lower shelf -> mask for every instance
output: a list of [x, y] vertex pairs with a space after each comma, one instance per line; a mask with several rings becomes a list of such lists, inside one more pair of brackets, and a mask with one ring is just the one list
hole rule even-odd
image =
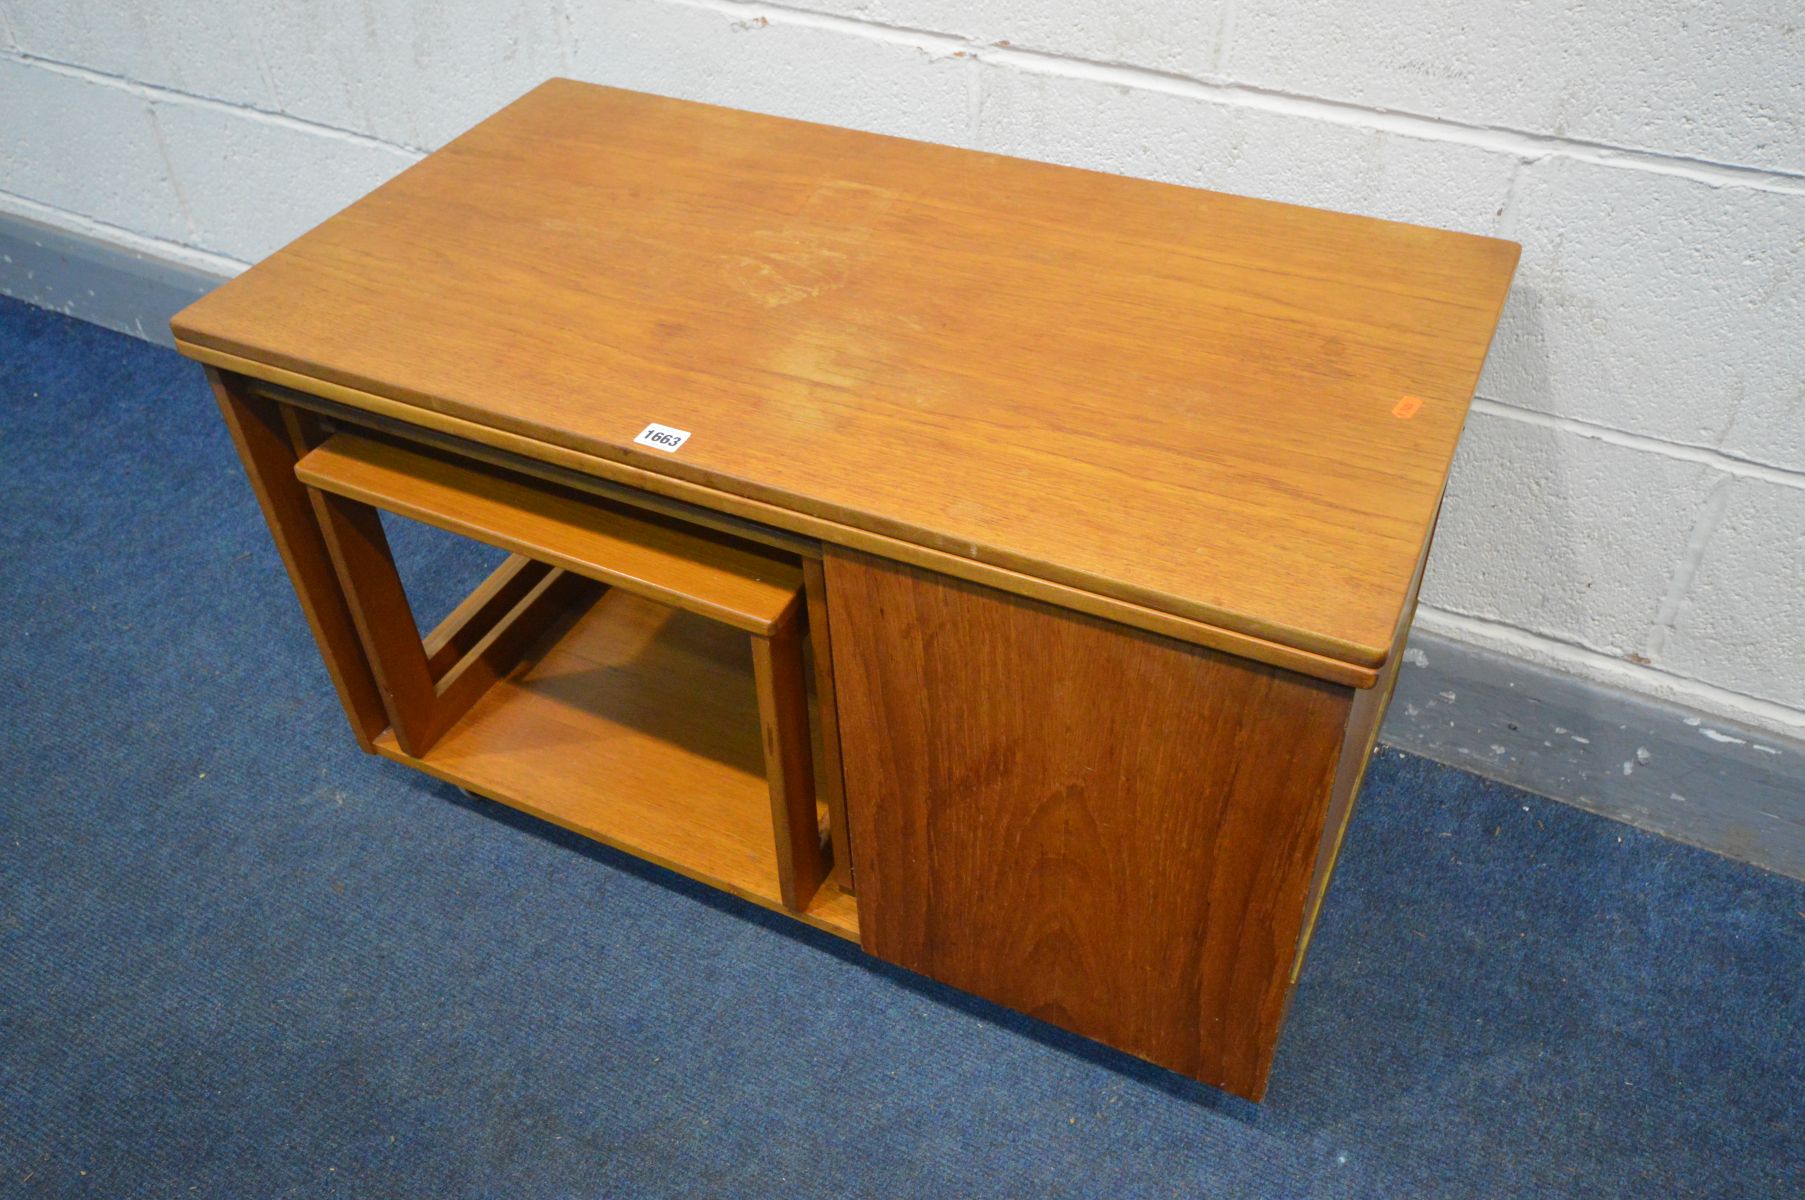
[[555, 625], [506, 677], [499, 681], [422, 758], [403, 753], [390, 731], [375, 741], [381, 755], [844, 937], [858, 940], [857, 902], [829, 882], [803, 915], [782, 908], [749, 647], [738, 630], [612, 589], [587, 609]]

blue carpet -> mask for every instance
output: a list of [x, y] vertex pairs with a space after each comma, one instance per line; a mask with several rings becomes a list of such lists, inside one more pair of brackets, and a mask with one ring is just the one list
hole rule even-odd
[[[1805, 886], [1432, 764], [1386, 751], [1375, 760], [1290, 1018], [1266, 1105], [1253, 1106], [866, 959], [852, 947], [356, 752], [197, 368], [160, 348], [0, 300], [0, 757], [0, 1195], [110, 1197], [1805, 1196]], [[423, 608], [441, 610], [482, 571], [478, 554], [412, 526], [395, 534]]]

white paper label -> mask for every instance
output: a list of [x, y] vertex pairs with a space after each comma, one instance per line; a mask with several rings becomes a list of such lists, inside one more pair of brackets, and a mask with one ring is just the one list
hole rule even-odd
[[633, 439], [634, 443], [651, 447], [669, 453], [674, 453], [683, 445], [690, 435], [688, 431], [682, 430], [656, 423], [650, 423]]

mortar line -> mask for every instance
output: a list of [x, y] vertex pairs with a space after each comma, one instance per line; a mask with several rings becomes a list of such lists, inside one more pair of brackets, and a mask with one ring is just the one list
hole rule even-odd
[[288, 114], [272, 112], [255, 106], [198, 95], [24, 52], [0, 52], [1, 57], [61, 75], [121, 90], [150, 102], [187, 103], [200, 107], [220, 110], [258, 122], [346, 141], [366, 147], [396, 152], [416, 161], [427, 152], [423, 149]]
[[272, 111], [281, 111], [284, 103], [263, 49], [261, 34], [254, 25], [244, 27], [245, 35], [249, 41], [252, 60], [264, 85]]
[[1557, 430], [1623, 447], [1699, 464], [1741, 478], [1756, 479], [1791, 488], [1805, 488], [1805, 473], [1736, 457], [1721, 450], [1637, 434], [1571, 417], [1559, 416], [1509, 405], [1477, 396], [1472, 402], [1472, 411]]
[[918, 26], [841, 16], [792, 7], [767, 0], [660, 0], [665, 4], [713, 12], [743, 21], [763, 17], [784, 26], [822, 29], [943, 54], [961, 50], [969, 51], [982, 43], [972, 38]]
[[1645, 642], [1644, 657], [1655, 659], [1665, 650], [1668, 637], [1673, 631], [1681, 607], [1691, 587], [1710, 540], [1716, 529], [1727, 506], [1733, 478], [1726, 476], [1716, 481], [1696, 517]]
[[1522, 191], [1529, 164], [1528, 160], [1519, 158], [1512, 163], [1504, 200], [1497, 217], [1496, 232], [1498, 237], [1515, 238], [1520, 209]]
[[969, 56], [962, 61], [965, 78], [967, 109], [966, 117], [967, 127], [967, 146], [977, 149], [980, 145], [980, 133], [982, 125], [983, 99], [983, 86], [981, 68], [975, 56]]
[[143, 102], [146, 120], [149, 124], [159, 157], [162, 161], [165, 178], [168, 182], [191, 243], [200, 240], [198, 227], [176, 171], [158, 115], [156, 102], [147, 98]]
[[1666, 153], [1414, 113], [1404, 110], [1372, 109], [1350, 102], [1306, 95], [1237, 81], [1209, 81], [1137, 67], [1120, 66], [1010, 47], [981, 49], [983, 59], [1031, 71], [1205, 100], [1415, 138], [1471, 146], [1531, 160], [1558, 155], [1586, 162], [1679, 177], [1713, 186], [1735, 186], [1805, 196], [1805, 174]]

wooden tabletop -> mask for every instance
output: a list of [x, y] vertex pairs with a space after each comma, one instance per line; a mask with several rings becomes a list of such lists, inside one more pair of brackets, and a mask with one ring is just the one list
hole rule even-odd
[[[177, 316], [172, 327], [184, 351], [282, 381], [312, 380], [680, 480], [1369, 669], [1390, 649], [1519, 250], [1509, 242], [1140, 181], [557, 80], [536, 90]], [[650, 422], [690, 431], [675, 454], [633, 444]]]

